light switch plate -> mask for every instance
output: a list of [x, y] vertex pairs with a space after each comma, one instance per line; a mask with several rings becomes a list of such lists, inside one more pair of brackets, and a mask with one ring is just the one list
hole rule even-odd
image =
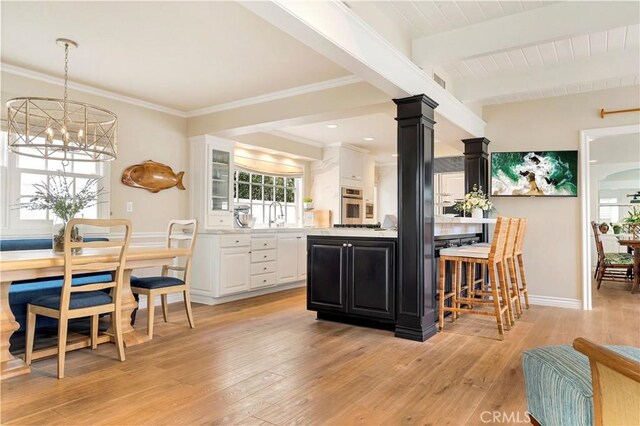
[[132, 201], [128, 201], [126, 204], [126, 211], [130, 213], [133, 212], [133, 203]]

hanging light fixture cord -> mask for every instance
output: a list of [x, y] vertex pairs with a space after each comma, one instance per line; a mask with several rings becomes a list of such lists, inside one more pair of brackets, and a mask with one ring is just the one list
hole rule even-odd
[[[67, 117], [67, 108], [68, 86], [68, 60], [69, 44], [65, 42], [65, 50], [64, 73], [64, 86], [63, 109], [63, 142], [66, 146], [68, 142]], [[67, 152], [65, 149], [64, 153], [64, 157], [62, 161], [62, 165], [66, 167], [69, 163], [67, 156]]]

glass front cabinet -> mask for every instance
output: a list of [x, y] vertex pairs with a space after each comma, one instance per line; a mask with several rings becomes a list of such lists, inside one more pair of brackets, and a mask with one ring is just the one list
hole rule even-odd
[[191, 215], [200, 221], [200, 229], [233, 228], [233, 203], [234, 143], [235, 142], [207, 135], [189, 138], [191, 170]]

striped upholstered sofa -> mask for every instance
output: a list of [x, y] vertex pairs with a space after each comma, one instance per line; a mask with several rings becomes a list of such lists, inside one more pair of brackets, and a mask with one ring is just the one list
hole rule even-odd
[[[569, 345], [542, 347], [524, 352], [522, 361], [525, 381], [527, 405], [533, 424], [540, 424], [544, 426], [588, 426], [596, 424], [608, 424], [602, 421], [602, 412], [601, 405], [597, 406], [598, 413], [594, 414], [594, 386], [589, 358], [574, 348], [579, 341], [588, 342], [583, 339], [576, 339], [573, 347]], [[587, 342], [594, 347], [611, 351], [609, 358], [622, 354], [622, 361], [632, 366], [631, 370], [639, 370], [635, 373], [640, 375], [640, 348], [621, 346], [608, 346], [604, 347]], [[619, 410], [636, 409], [640, 411], [640, 407], [622, 406]], [[618, 412], [618, 406], [613, 410]], [[636, 384], [640, 390], [640, 383]], [[597, 399], [602, 399], [599, 395]]]

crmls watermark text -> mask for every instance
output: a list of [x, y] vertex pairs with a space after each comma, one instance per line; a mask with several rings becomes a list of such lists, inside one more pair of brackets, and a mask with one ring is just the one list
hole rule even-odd
[[527, 412], [519, 412], [515, 411], [511, 412], [497, 411], [483, 411], [480, 416], [481, 423], [507, 423], [511, 424], [518, 423], [530, 423], [530, 414]]

